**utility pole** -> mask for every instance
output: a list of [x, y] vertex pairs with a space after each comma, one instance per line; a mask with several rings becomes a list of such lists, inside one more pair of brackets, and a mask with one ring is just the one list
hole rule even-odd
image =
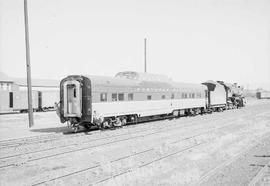
[[29, 128], [30, 128], [34, 125], [33, 116], [32, 98], [32, 91], [31, 78], [31, 74], [30, 57], [30, 52], [29, 39], [28, 22], [28, 15], [27, 0], [24, 0], [24, 13], [25, 31], [25, 35], [26, 53], [26, 58], [27, 76], [27, 82], [28, 100], [28, 112], [29, 124]]
[[145, 37], [144, 42], [144, 72], [147, 73], [147, 66], [146, 53], [146, 44], [147, 40]]

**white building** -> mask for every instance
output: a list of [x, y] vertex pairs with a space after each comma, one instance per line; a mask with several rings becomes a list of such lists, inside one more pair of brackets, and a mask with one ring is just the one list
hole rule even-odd
[[[0, 112], [7, 112], [17, 110], [19, 109], [16, 107], [20, 105], [20, 108], [27, 106], [27, 93], [26, 95], [27, 87], [27, 78], [12, 78], [1, 72], [0, 73]], [[58, 102], [59, 98], [59, 86], [60, 80], [40, 79], [32, 79], [33, 99], [38, 99], [32, 102], [36, 103], [36, 107], [53, 107], [55, 102]]]

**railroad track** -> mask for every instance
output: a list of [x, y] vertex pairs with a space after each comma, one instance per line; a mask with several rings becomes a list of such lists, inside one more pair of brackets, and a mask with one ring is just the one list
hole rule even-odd
[[[151, 160], [147, 162], [141, 163], [138, 167], [138, 168], [142, 168], [167, 158], [182, 153], [186, 152], [206, 143], [207, 142], [203, 142], [198, 144], [190, 145], [184, 148], [181, 148], [177, 150], [160, 157]], [[37, 183], [33, 184], [33, 186], [44, 184], [61, 179], [88, 171], [101, 167], [101, 166], [102, 165], [98, 164], [97, 165], [93, 165], [89, 167], [79, 170], [63, 175], [47, 180]], [[116, 159], [110, 161], [110, 163], [115, 163], [136, 156], [145, 154], [155, 150], [154, 146], [151, 148], [145, 149], [139, 152], [133, 154], [120, 157]], [[90, 185], [97, 184], [104, 182], [130, 172], [132, 171], [132, 169], [128, 169], [128, 170], [121, 171], [121, 172], [94, 182], [95, 183], [90, 183]], [[199, 136], [205, 135], [205, 134], [217, 129], [218, 128], [210, 130], [209, 130], [195, 135], [172, 141], [170, 144], [174, 144], [189, 140], [191, 140]], [[222, 127], [227, 127], [228, 125], [224, 126]]]
[[[199, 181], [191, 185], [195, 186], [200, 185], [204, 183], [208, 180], [213, 176], [226, 167], [230, 165], [242, 156], [250, 151], [253, 147], [257, 145], [257, 143], [256, 144], [249, 146], [242, 151], [238, 153], [234, 156], [230, 158], [222, 163], [219, 164], [203, 174], [200, 178]], [[250, 186], [254, 186], [256, 185], [252, 183], [256, 183], [258, 180], [263, 174], [267, 169], [268, 167], [269, 169], [268, 164], [270, 167], [270, 160], [265, 166], [265, 167], [261, 169], [261, 170], [257, 175], [252, 181], [249, 185]], [[259, 142], [265, 138], [269, 136], [269, 133], [266, 134], [262, 136], [257, 142]], [[270, 184], [270, 181], [269, 182]]]
[[[154, 128], [148, 126], [148, 130], [144, 129], [136, 130], [132, 131], [132, 133], [128, 132], [123, 134], [123, 133], [118, 134], [114, 135], [110, 135], [99, 138], [93, 138], [95, 139], [87, 138], [86, 140], [80, 141], [79, 142], [81, 144], [89, 143], [89, 140], [91, 143], [96, 141], [109, 139], [117, 137], [125, 136], [129, 136], [135, 133], [137, 134], [142, 133], [144, 133], [148, 131], [159, 130], [162, 132], [163, 132], [163, 130], [167, 131], [181, 128], [184, 129], [193, 126], [194, 121], [192, 120], [187, 124], [185, 124], [171, 128], [169, 128], [167, 127], [176, 126], [173, 124], [169, 124], [160, 126], [156, 126], [158, 127], [153, 129]], [[79, 141], [75, 141], [77, 142], [71, 144], [53, 147], [48, 148], [44, 149], [27, 152], [12, 155], [8, 156], [0, 157], [0, 160], [17, 157], [24, 155], [26, 155], [36, 153], [43, 152], [59, 148], [63, 148], [73, 146], [77, 146]], [[212, 119], [210, 118], [204, 118], [204, 121], [208, 121]], [[232, 121], [235, 119], [227, 119], [224, 121]], [[203, 126], [205, 127], [206, 126], [202, 124], [202, 126]], [[158, 132], [160, 131], [156, 132], [154, 133], [160, 133]], [[196, 126], [198, 126], [197, 124]], [[150, 134], [152, 134], [151, 132]]]
[[19, 145], [24, 143], [28, 141], [37, 140], [45, 140], [52, 137], [58, 136], [60, 135], [52, 134], [46, 134], [42, 135], [28, 137], [25, 137], [13, 139], [3, 140], [0, 141], [0, 148], [4, 147], [15, 146], [19, 146]]
[[[23, 145], [27, 145], [31, 144], [40, 143], [46, 142], [50, 140], [59, 140], [69, 138], [80, 137], [85, 136], [85, 133], [90, 133], [88, 132], [95, 133], [93, 132], [97, 133], [100, 131], [95, 132], [94, 130], [87, 131], [89, 130], [82, 130], [76, 133], [72, 132], [72, 131], [59, 134], [50, 134], [42, 135], [27, 137], [18, 138], [14, 139], [2, 140], [0, 142], [0, 149], [8, 148], [13, 147], [18, 147]], [[152, 120], [150, 120], [146, 123], [146, 121], [145, 121], [141, 123], [145, 123], [144, 126], [148, 126], [146, 127], [149, 128], [149, 123], [156, 124], [160, 122], [162, 122], [167, 119], [180, 119], [178, 118], [173, 118], [169, 117], [171, 118], [167, 118]], [[125, 128], [132, 128], [136, 123], [132, 124], [130, 124], [123, 127]], [[106, 130], [102, 132], [107, 132], [110, 130]]]
[[[203, 143], [192, 145], [182, 149], [176, 151], [165, 155], [152, 160], [142, 164], [138, 166], [138, 168], [142, 168], [153, 164], [166, 159], [167, 158], [177, 155], [182, 154], [202, 145], [207, 144], [207, 142], [203, 142]], [[89, 185], [95, 185], [100, 184], [104, 182], [108, 181], [112, 179], [114, 179], [125, 174], [132, 172], [133, 170], [131, 167], [130, 169], [122, 171], [106, 178], [104, 178], [100, 180], [90, 183]]]
[[[130, 140], [137, 139], [148, 136], [153, 135], [160, 133], [162, 133], [181, 128], [185, 128], [181, 125], [181, 126], [171, 128], [167, 128], [153, 132], [153, 129], [149, 130], [152, 132], [125, 138], [124, 139], [110, 140], [109, 141], [104, 143], [91, 145], [84, 147], [80, 148], [76, 148], [76, 145], [74, 149], [69, 149], [65, 151], [52, 154], [48, 155], [44, 155], [36, 158], [32, 158], [26, 161], [26, 163], [44, 159], [55, 157], [57, 156], [80, 151], [87, 150], [94, 148], [110, 145], [112, 144]], [[24, 156], [28, 154], [38, 153], [37, 152], [36, 150], [35, 152], [31, 152], [22, 154], [19, 154], [11, 156], [2, 157], [2, 159], [1, 160], [9, 158], [14, 158], [19, 157], [23, 155]], [[4, 165], [2, 165], [1, 164], [0, 169], [12, 167], [18, 165], [15, 163], [8, 163], [4, 162]], [[231, 122], [235, 119], [224, 119], [224, 122], [228, 122], [229, 121]], [[202, 125], [204, 126], [195, 130], [200, 130], [205, 128], [205, 125]], [[210, 129], [215, 130], [218, 128], [215, 126]], [[222, 128], [229, 126], [227, 123], [224, 127], [223, 125]], [[52, 150], [57, 148], [50, 148], [49, 150]], [[42, 151], [37, 151], [39, 152], [43, 152], [46, 150], [40, 150]], [[188, 128], [191, 126], [187, 125], [186, 128]], [[111, 139], [109, 136], [107, 139]], [[140, 132], [144, 132], [146, 131], [142, 131]], [[48, 149], [46, 149], [47, 152]], [[184, 130], [183, 133], [185, 132]], [[98, 138], [97, 141], [99, 140]]]
[[[2, 142], [5, 141], [9, 141], [8, 144], [2, 144], [3, 145], [2, 148], [1, 147], [1, 140], [0, 143], [0, 149], [9, 148], [14, 147], [16, 148], [23, 145], [27, 145], [39, 143], [47, 142], [55, 140], [55, 141], [65, 139], [63, 140], [70, 139], [77, 137], [83, 137], [86, 135], [84, 134], [76, 134], [69, 136], [57, 135], [53, 134], [51, 135], [37, 136], [24, 138], [20, 138], [12, 140], [3, 140]], [[153, 121], [151, 125], [155, 125], [164, 121]], [[143, 126], [147, 129], [150, 128], [150, 123], [148, 123]], [[134, 126], [130, 125], [127, 125], [129, 126], [125, 126], [124, 129], [131, 129], [129, 128]], [[125, 135], [126, 134], [122, 134], [118, 136]], [[133, 131], [136, 132], [140, 132], [140, 130], [138, 131]], [[52, 136], [54, 138], [49, 138]], [[102, 139], [103, 139], [103, 137], [99, 138]], [[114, 135], [117, 136], [117, 135], [118, 134]], [[97, 133], [99, 132], [98, 130]], [[169, 123], [168, 125], [170, 125]], [[142, 130], [144, 130], [143, 128]], [[95, 138], [94, 140], [96, 140]], [[16, 142], [17, 141], [19, 142]], [[28, 141], [30, 142], [27, 142]]]
[[[0, 141], [0, 149], [13, 148], [11, 147], [17, 148], [24, 145], [28, 145], [42, 143], [53, 141], [63, 140], [75, 138], [79, 137], [83, 137], [85, 136], [85, 132], [88, 134], [88, 132], [94, 133], [94, 131], [81, 131], [80, 133], [68, 133], [67, 135], [57, 134], [42, 135], [30, 137], [19, 138], [8, 140], [4, 140]], [[160, 121], [161, 119], [156, 119], [158, 120], [150, 121], [150, 123], [153, 123], [153, 125], [158, 124], [159, 122], [163, 122], [164, 119], [163, 118], [162, 121]], [[124, 126], [125, 129], [129, 129], [129, 128], [134, 126], [136, 124], [132, 124], [130, 125]], [[149, 128], [149, 122], [147, 122], [147, 123], [143, 125], [147, 128]], [[232, 110], [235, 111], [240, 111], [238, 110]], [[73, 135], [68, 135], [68, 134], [72, 134]], [[99, 131], [95, 132], [98, 133]], [[173, 118], [176, 119], [178, 118]], [[83, 134], [81, 133], [84, 132]]]
[[[149, 134], [136, 136], [132, 137], [133, 138], [122, 139], [105, 143], [98, 145], [91, 145], [87, 147], [77, 149], [67, 150], [63, 152], [57, 153], [51, 155], [43, 156], [36, 158], [34, 158], [28, 161], [34, 161], [46, 158], [48, 158], [60, 155], [74, 152], [78, 151], [85, 150], [93, 148], [111, 144], [118, 142], [129, 140], [155, 134], [157, 133], [164, 132], [162, 129], [161, 131], [153, 132]], [[77, 147], [78, 143], [74, 143], [76, 144], [71, 144], [54, 147], [49, 148], [40, 150], [34, 151], [18, 154], [13, 155], [9, 156], [1, 157], [0, 160], [11, 158], [15, 158], [21, 156], [23, 156], [36, 153], [44, 152], [60, 148], [63, 148], [73, 146]], [[121, 136], [130, 135], [130, 133], [126, 133], [128, 134], [123, 134], [111, 136], [100, 138], [95, 139], [91, 139], [91, 142], [105, 139], [109, 139], [113, 137], [117, 137]], [[175, 129], [188, 127], [193, 123], [189, 123], [188, 125], [183, 126], [183, 125], [176, 127], [168, 129], [168, 125], [165, 126], [167, 127], [162, 127], [167, 129], [165, 131], [175, 130]], [[7, 164], [0, 166], [0, 168], [4, 168], [11, 167], [17, 165], [14, 163], [9, 163], [11, 164]], [[84, 144], [85, 143], [89, 143], [89, 139], [85, 141], [80, 143]], [[141, 130], [140, 132], [145, 132], [145, 130]], [[150, 129], [151, 131], [154, 129]], [[138, 133], [140, 133], [139, 132], [135, 132]]]
[[[63, 175], [60, 177], [59, 178], [57, 177], [50, 180], [46, 180], [41, 183], [36, 183], [39, 184], [46, 183], [55, 180], [60, 179], [65, 177], [69, 177], [69, 176], [78, 174], [85, 171], [93, 169], [100, 166], [101, 165], [94, 165], [96, 166], [89, 167], [85, 169], [76, 171], [77, 172], [72, 172], [68, 174], [64, 175]], [[145, 150], [132, 155], [118, 158], [120, 160], [111, 160], [115, 162], [122, 160], [120, 159], [125, 159], [130, 157], [142, 154], [147, 153], [153, 150], [154, 149], [147, 149]], [[166, 159], [166, 156], [162, 157], [164, 158], [160, 157], [161, 158], [155, 159], [152, 163], [148, 161], [149, 165], [155, 162], [162, 160], [162, 159]], [[217, 128], [213, 128], [213, 130], [217, 130], [219, 128], [215, 127]], [[195, 138], [195, 136], [191, 136], [188, 138]], [[175, 153], [177, 154], [177, 152], [174, 152], [174, 153], [170, 153], [172, 154], [171, 157]], [[230, 125], [225, 125], [222, 127], [227, 127]], [[182, 141], [185, 139], [180, 139], [177, 141]], [[237, 118], [232, 118], [232, 120], [235, 120]], [[222, 121], [229, 121], [224, 119], [223, 119]], [[102, 144], [102, 146], [105, 145], [109, 145], [107, 144]], [[174, 128], [170, 130], [175, 130], [175, 128]], [[202, 134], [196, 134], [199, 135], [204, 135]], [[178, 153], [179, 155], [180, 151], [180, 149]], [[125, 171], [122, 173], [125, 174]], [[161, 131], [157, 131], [157, 133], [159, 132]], [[116, 176], [117, 178], [117, 175], [113, 175]], [[208, 131], [204, 132], [207, 133], [207, 132]], [[115, 142], [114, 140], [113, 144]], [[182, 127], [184, 126], [179, 126]], [[150, 135], [152, 134], [147, 134]], [[43, 157], [46, 158], [48, 157]], [[146, 166], [148, 165], [143, 165]], [[98, 180], [101, 181], [103, 180]], [[219, 122], [221, 122], [220, 120]], [[163, 132], [165, 132], [164, 130]], [[209, 130], [208, 132], [210, 132]], [[128, 140], [127, 138], [126, 140]], [[116, 142], [118, 142], [117, 140]], [[191, 148], [193, 148], [192, 146]], [[51, 157], [53, 157], [52, 155]], [[157, 159], [161, 159], [159, 160]], [[213, 122], [214, 124], [214, 121]], [[206, 125], [205, 126], [206, 128]]]
[[[83, 131], [79, 133], [66, 132], [64, 133], [54, 134], [50, 134], [40, 135], [28, 137], [16, 138], [17, 139], [4, 140], [0, 141], [0, 149], [15, 147], [17, 148], [18, 147], [24, 145], [34, 144], [37, 143], [41, 143], [54, 140], [59, 140], [67, 138], [71, 138], [78, 137], [86, 135], [81, 133], [87, 131]], [[95, 131], [90, 131], [93, 132]]]
[[268, 161], [261, 169], [251, 181], [248, 186], [266, 185], [270, 185], [270, 161]]
[[[90, 132], [92, 133], [95, 131], [91, 131], [83, 130], [78, 133], [68, 132], [65, 133], [65, 135], [61, 134], [50, 134], [34, 136], [29, 137], [25, 137], [7, 140], [1, 140], [0, 143], [0, 149], [15, 147], [16, 148], [20, 146], [25, 145], [40, 143], [46, 142], [54, 140], [60, 140], [68, 138], [72, 138], [85, 136], [85, 131], [86, 133]], [[146, 123], [146, 121], [141, 122], [146, 124], [143, 126], [147, 126], [148, 129], [149, 127], [149, 122], [156, 124], [157, 123], [162, 122], [167, 119], [179, 119], [175, 117], [175, 118], [170, 117], [168, 118], [167, 118], [151, 120]], [[136, 123], [132, 124], [130, 124], [123, 127], [126, 128], [132, 127], [137, 124]], [[99, 131], [95, 132], [98, 133]], [[71, 134], [73, 135], [68, 135]]]
[[[162, 130], [157, 131], [148, 133], [149, 134], [136, 135], [130, 138], [126, 138], [118, 140], [111, 141], [96, 145], [92, 145], [81, 148], [76, 148], [78, 144], [66, 145], [59, 147], [54, 147], [52, 148], [35, 151], [30, 152], [26, 153], [18, 154], [10, 156], [3, 157], [0, 159], [15, 158], [21, 156], [23, 156], [35, 153], [43, 152], [56, 149], [59, 148], [64, 148], [68, 146], [75, 146], [75, 149], [67, 150], [63, 152], [55, 153], [50, 155], [40, 156], [42, 157], [33, 158], [27, 161], [27, 162], [31, 162], [47, 158], [50, 158], [69, 153], [71, 153], [79, 151], [86, 150], [94, 148], [112, 144], [119, 142], [130, 140], [160, 133], [169, 131], [181, 128], [190, 127], [190, 126], [192, 123], [192, 122], [185, 126], [182, 125], [177, 127], [169, 128], [167, 128], [168, 126], [161, 128]], [[12, 167], [18, 165], [15, 163], [7, 163], [9, 164], [2, 165], [1, 164], [0, 169], [5, 168]], [[234, 121], [235, 119], [233, 118], [229, 118], [231, 119], [223, 119], [223, 122]], [[110, 139], [112, 137], [110, 136], [102, 139]], [[199, 130], [206, 127], [204, 124], [203, 127], [196, 130]], [[126, 134], [120, 135], [118, 136], [129, 135], [130, 135], [130, 133]], [[100, 138], [99, 138], [95, 140], [98, 141], [101, 140]], [[85, 142], [85, 143], [89, 143], [89, 140]], [[212, 118], [207, 119], [205, 120], [207, 121]], [[154, 129], [150, 129], [151, 132]], [[143, 132], [145, 132], [145, 130], [140, 131]], [[94, 140], [91, 140], [92, 143]], [[137, 132], [136, 132], [137, 134], [139, 133]], [[165, 127], [165, 131], [164, 129]]]
[[[239, 158], [244, 154], [252, 149], [256, 144], [247, 148], [243, 151], [239, 153], [235, 156], [220, 164], [216, 167], [207, 172], [201, 176], [200, 181], [195, 184], [191, 184], [195, 186], [202, 184], [201, 183], [205, 181], [218, 172], [218, 171], [234, 162], [235, 160]], [[265, 164], [265, 165], [252, 181], [248, 186], [265, 185], [270, 185], [270, 161]], [[97, 185], [110, 180], [127, 173], [132, 172], [132, 169], [128, 169], [130, 170], [126, 170], [119, 173], [100, 180], [92, 183], [89, 185]], [[180, 150], [173, 153], [166, 155], [143, 164], [138, 167], [141, 168], [149, 165], [156, 162], [164, 159], [170, 156], [172, 156], [183, 152]], [[204, 142], [199, 144], [191, 146], [190, 148], [184, 149], [182, 150], [184, 151], [191, 150], [201, 145], [208, 144], [211, 142]], [[263, 136], [267, 136], [270, 134], [266, 134]], [[263, 139], [264, 137], [260, 138]], [[257, 183], [260, 182], [260, 184]]]
[[[167, 154], [150, 160], [142, 163], [141, 162], [139, 166], [136, 167], [141, 168], [142, 168], [153, 164], [166, 159], [167, 158], [187, 152], [197, 147], [210, 143], [211, 142], [204, 142], [197, 144], [195, 141], [195, 144], [187, 146], [187, 147], [174, 150], [173, 152]], [[37, 183], [33, 184], [33, 186], [45, 184], [58, 180], [66, 178], [70, 176], [72, 176], [101, 167], [101, 166], [102, 165], [98, 164], [79, 170], [63, 175], [47, 180]], [[220, 127], [214, 127], [209, 130], [202, 132], [199, 133], [195, 135], [189, 136], [175, 140], [169, 143], [170, 144], [174, 144], [190, 140], [190, 141], [196, 139], [196, 137], [198, 137], [225, 127], [227, 127], [235, 124], [227, 124]], [[117, 173], [98, 180], [91, 183], [88, 185], [93, 185], [100, 184], [102, 183], [123, 175], [132, 172], [133, 170], [134, 169], [130, 168], [129, 169], [121, 171]], [[116, 159], [110, 161], [110, 163], [114, 163], [136, 156], [145, 154], [155, 150], [155, 148], [148, 148], [134, 154], [130, 155], [123, 156]]]

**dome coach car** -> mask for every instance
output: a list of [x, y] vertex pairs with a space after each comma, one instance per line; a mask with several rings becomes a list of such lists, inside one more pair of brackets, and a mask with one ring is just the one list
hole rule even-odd
[[190, 114], [196, 114], [205, 112], [207, 101], [207, 86], [200, 84], [194, 84], [174, 82], [166, 76], [144, 73], [132, 72], [128, 71], [119, 73], [114, 77], [93, 76], [75, 75], [71, 75], [63, 79], [60, 83], [60, 98], [59, 115], [62, 123], [66, 122], [76, 130], [79, 126], [83, 126], [87, 128], [94, 126], [101, 128], [107, 128], [121, 126], [131, 123], [149, 120], [155, 118], [164, 118], [172, 116], [178, 116]]

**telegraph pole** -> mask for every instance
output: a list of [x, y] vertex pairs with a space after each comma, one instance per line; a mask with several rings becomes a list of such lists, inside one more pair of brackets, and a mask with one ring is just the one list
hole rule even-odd
[[147, 66], [146, 53], [146, 44], [147, 40], [145, 37], [144, 42], [144, 72], [147, 73]]
[[26, 58], [27, 76], [27, 83], [28, 101], [28, 112], [29, 124], [29, 128], [31, 128], [34, 124], [33, 119], [33, 115], [32, 98], [32, 91], [31, 78], [31, 74], [30, 57], [30, 52], [29, 39], [28, 22], [28, 15], [27, 0], [24, 0], [24, 13], [25, 31], [25, 35], [26, 53]]

